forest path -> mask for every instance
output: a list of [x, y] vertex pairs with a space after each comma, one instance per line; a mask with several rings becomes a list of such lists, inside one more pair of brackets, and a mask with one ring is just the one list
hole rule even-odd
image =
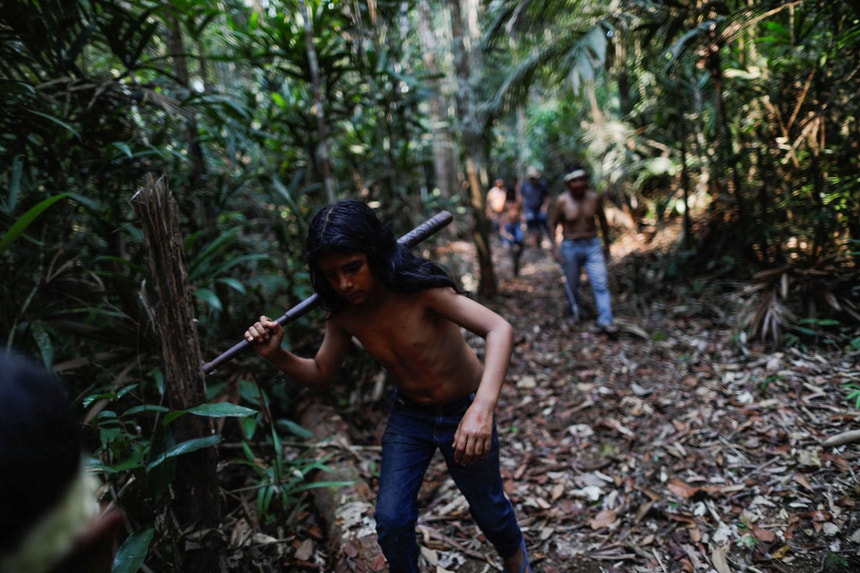
[[[860, 571], [860, 482], [857, 475], [860, 444], [822, 448], [823, 439], [857, 427], [860, 414], [846, 399], [849, 383], [860, 387], [860, 353], [824, 353], [790, 348], [772, 352], [749, 342], [744, 350], [734, 341], [731, 326], [743, 284], [724, 279], [668, 280], [671, 260], [664, 255], [676, 240], [672, 234], [622, 237], [613, 244], [609, 270], [614, 312], [623, 329], [614, 337], [594, 332], [593, 319], [571, 324], [558, 267], [548, 250], [526, 249], [520, 277], [512, 277], [510, 261], [495, 239], [493, 247], [500, 292], [488, 305], [512, 322], [516, 332], [514, 355], [497, 409], [502, 476], [526, 537], [535, 573], [844, 573]], [[499, 559], [472, 522], [465, 504], [438, 455], [427, 472], [420, 496], [419, 533], [427, 572], [490, 573], [499, 570]], [[387, 414], [382, 377], [375, 377], [363, 386], [343, 388], [352, 407], [341, 411], [360, 456], [349, 456], [368, 485], [368, 500], [375, 498], [378, 442]], [[309, 523], [297, 532], [295, 556], [317, 554], [316, 563], [328, 561], [312, 515]], [[476, 266], [469, 244], [454, 243], [447, 254], [433, 254], [463, 277]], [[582, 302], [593, 318], [593, 296], [586, 286]], [[326, 571], [303, 560], [297, 570]], [[469, 340], [481, 351], [482, 339]]]
[[[845, 399], [847, 383], [860, 384], [857, 356], [809, 354], [793, 349], [765, 353], [761, 348], [744, 353], [732, 340], [731, 319], [736, 286], [725, 281], [669, 285], [664, 279], [662, 257], [672, 238], [650, 251], [639, 236], [616, 242], [610, 269], [615, 315], [626, 328], [614, 338], [594, 331], [593, 320], [571, 324], [558, 268], [548, 250], [526, 249], [520, 276], [514, 279], [505, 254], [497, 244], [494, 254], [501, 292], [490, 306], [510, 320], [516, 330], [515, 354], [497, 411], [502, 453], [502, 474], [527, 539], [535, 572], [554, 573], [743, 571], [813, 573], [860, 570], [860, 514], [856, 507], [860, 485], [856, 476], [860, 445], [821, 448], [822, 438], [857, 427], [858, 413]], [[494, 571], [498, 561], [479, 535], [440, 459], [427, 473], [419, 530], [425, 534], [425, 556], [436, 560], [437, 571]], [[584, 307], [593, 309], [591, 290], [583, 290]]]

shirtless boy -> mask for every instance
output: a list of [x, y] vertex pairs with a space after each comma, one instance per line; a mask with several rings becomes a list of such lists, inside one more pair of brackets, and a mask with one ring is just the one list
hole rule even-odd
[[[594, 295], [598, 313], [597, 325], [604, 332], [612, 334], [618, 331], [613, 318], [606, 263], [609, 253], [610, 238], [608, 225], [603, 206], [604, 196], [596, 193], [588, 188], [588, 175], [585, 169], [577, 165], [568, 169], [564, 178], [567, 190], [559, 195], [555, 203], [550, 219], [550, 226], [556, 237], [558, 228], [561, 227], [562, 240], [560, 247], [554, 244], [554, 256], [560, 261], [571, 289], [579, 305], [579, 294], [578, 289], [580, 276], [583, 266], [588, 276]], [[602, 249], [597, 229], [598, 222], [606, 245]]]
[[[297, 381], [316, 391], [328, 390], [355, 337], [369, 354], [383, 365], [395, 382], [396, 395], [383, 439], [380, 481], [375, 515], [379, 542], [392, 573], [418, 572], [419, 549], [414, 534], [418, 515], [417, 494], [426, 470], [437, 448], [442, 452], [453, 479], [469, 503], [472, 517], [503, 560], [505, 572], [531, 573], [523, 537], [512, 506], [504, 493], [499, 468], [499, 449], [494, 413], [512, 353], [513, 329], [507, 321], [489, 309], [455, 291], [453, 280], [436, 264], [411, 254], [364, 203], [348, 200], [329, 205], [314, 217], [309, 230], [305, 249], [312, 282], [329, 315], [321, 345], [314, 358], [299, 357], [281, 347], [285, 331], [277, 322], [263, 315], [244, 335], [262, 357]], [[483, 365], [462, 335], [461, 327], [486, 339]]]
[[515, 193], [509, 193], [504, 205], [504, 210], [500, 217], [500, 235], [503, 245], [507, 248], [512, 260], [514, 277], [519, 276], [520, 266], [520, 259], [523, 251], [524, 241], [524, 235], [522, 227], [523, 217], [522, 210], [522, 206]]

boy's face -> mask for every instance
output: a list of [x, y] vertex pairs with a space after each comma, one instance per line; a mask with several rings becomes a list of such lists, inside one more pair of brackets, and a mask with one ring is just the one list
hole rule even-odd
[[366, 302], [378, 291], [378, 283], [368, 263], [367, 256], [363, 253], [330, 253], [320, 258], [320, 270], [323, 275], [333, 290], [352, 305], [358, 305]]

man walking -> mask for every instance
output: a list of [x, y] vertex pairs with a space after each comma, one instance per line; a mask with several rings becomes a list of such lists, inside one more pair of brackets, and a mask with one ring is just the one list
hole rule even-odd
[[540, 173], [536, 167], [528, 166], [526, 173], [526, 179], [521, 183], [519, 191], [522, 202], [528, 232], [533, 238], [535, 247], [540, 249], [543, 236], [545, 236], [552, 242], [547, 223], [547, 209], [549, 202], [549, 189], [546, 181], [540, 177]]
[[[562, 239], [560, 247], [553, 240], [555, 258], [561, 263], [568, 283], [579, 307], [579, 279], [583, 266], [587, 274], [594, 294], [598, 313], [597, 324], [601, 331], [610, 334], [616, 333], [618, 329], [614, 322], [611, 306], [606, 261], [609, 255], [610, 238], [608, 225], [603, 206], [604, 196], [588, 189], [588, 174], [583, 167], [576, 165], [568, 169], [564, 179], [567, 189], [556, 200], [549, 222], [554, 232], [561, 225]], [[597, 229], [598, 222], [604, 239], [602, 248]]]

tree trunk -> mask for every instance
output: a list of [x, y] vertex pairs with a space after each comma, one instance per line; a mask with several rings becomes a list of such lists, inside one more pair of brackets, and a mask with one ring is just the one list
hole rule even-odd
[[[485, 150], [483, 137], [486, 119], [478, 112], [475, 100], [476, 96], [473, 89], [473, 56], [471, 46], [475, 45], [466, 35], [467, 28], [463, 13], [468, 14], [472, 6], [468, 0], [456, 0], [450, 3], [454, 56], [454, 60], [458, 81], [458, 113], [464, 148], [469, 199], [475, 223], [473, 236], [476, 247], [479, 266], [479, 295], [486, 298], [493, 298], [498, 293], [498, 286], [494, 271], [490, 241], [490, 225], [486, 217], [484, 189], [488, 182], [481, 182], [481, 174], [483, 170]], [[463, 1], [465, 5], [462, 11], [459, 1]]]
[[[714, 85], [717, 120], [719, 127], [719, 139], [716, 147], [720, 155], [718, 165], [731, 177], [730, 192], [736, 201], [735, 210], [739, 223], [741, 235], [749, 240], [749, 218], [744, 196], [736, 155], [734, 151], [734, 141], [729, 119], [727, 115], [723, 81], [722, 62], [720, 54], [720, 44], [715, 41], [712, 45], [708, 47], [710, 55], [707, 59], [708, 70]], [[743, 248], [752, 261], [760, 261], [750, 243]]]
[[628, 31], [626, 25], [622, 26], [617, 26], [613, 44], [615, 49], [614, 58], [614, 66], [616, 73], [616, 80], [618, 85], [619, 103], [619, 110], [621, 118], [627, 118], [633, 109], [633, 103], [630, 96], [630, 85], [629, 74], [627, 64], [627, 53]]
[[680, 149], [681, 174], [680, 181], [683, 192], [684, 209], [683, 218], [683, 248], [688, 249], [693, 247], [692, 228], [692, 222], [689, 203], [690, 180], [688, 164], [687, 149], [687, 137], [685, 121], [686, 121], [683, 94], [681, 94], [681, 87], [680, 82], [676, 82], [679, 96], [678, 101], [683, 103], [679, 104], [677, 124], [677, 130]]
[[[190, 89], [190, 76], [184, 43], [181, 30], [181, 24], [174, 11], [169, 11], [166, 21], [170, 24], [166, 28], [167, 42], [173, 64], [173, 72], [179, 84], [186, 89]], [[186, 123], [186, 139], [188, 147], [188, 153], [191, 172], [192, 184], [198, 182], [205, 175], [205, 165], [202, 147], [198, 135], [198, 129], [195, 116], [189, 116]]]
[[304, 23], [307, 56], [315, 100], [314, 110], [317, 123], [317, 134], [318, 138], [317, 149], [317, 159], [322, 176], [328, 202], [332, 203], [336, 201], [336, 184], [331, 169], [328, 151], [327, 132], [325, 118], [319, 67], [317, 56], [313, 42], [313, 28], [310, 14], [305, 1], [300, 0], [300, 6]]
[[[430, 99], [430, 111], [433, 133], [432, 150], [433, 148], [434, 183], [443, 198], [451, 198], [456, 196], [459, 186], [456, 149], [451, 132], [452, 119], [448, 113], [448, 97], [441, 80], [433, 79], [429, 81], [433, 94]], [[439, 49], [434, 31], [431, 26], [433, 19], [428, 0], [420, 0], [419, 6], [418, 30], [422, 48], [424, 63], [432, 79], [437, 77], [440, 71], [436, 59], [436, 55]]]
[[[156, 182], [148, 174], [145, 186], [133, 196], [132, 202], [142, 224], [152, 277], [155, 283], [157, 328], [160, 335], [166, 397], [171, 410], [185, 410], [205, 402], [204, 374], [201, 367], [203, 363], [197, 335], [193, 302], [188, 280], [177, 206], [163, 178]], [[213, 446], [175, 457], [175, 477], [171, 485], [173, 495], [171, 509], [175, 530], [170, 538], [177, 540], [176, 571], [211, 573], [226, 570], [226, 545], [219, 528], [221, 518], [219, 485], [217, 478], [217, 453]], [[211, 436], [213, 431], [209, 418], [185, 414], [177, 419], [170, 426], [177, 444]]]

